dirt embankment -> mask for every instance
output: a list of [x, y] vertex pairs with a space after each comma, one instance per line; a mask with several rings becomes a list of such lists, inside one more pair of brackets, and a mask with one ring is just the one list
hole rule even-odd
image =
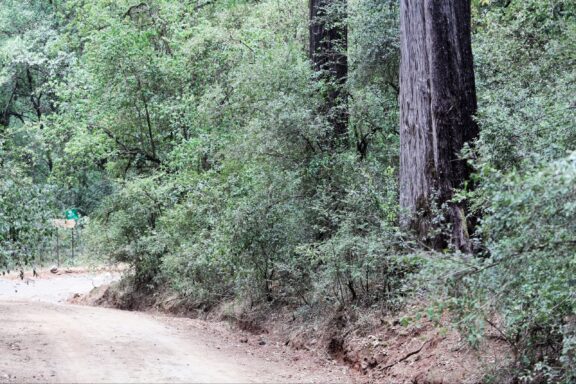
[[495, 338], [485, 338], [478, 349], [471, 348], [468, 343], [453, 326], [446, 316], [436, 322], [426, 319], [414, 320], [414, 316], [420, 311], [421, 307], [413, 307], [393, 316], [383, 316], [369, 311], [337, 314], [323, 324], [321, 338], [314, 338], [314, 333], [304, 327], [299, 331], [294, 332], [291, 343], [297, 348], [311, 349], [318, 345], [337, 361], [347, 364], [366, 382], [425, 384], [471, 384], [482, 383], [486, 377], [495, 367], [509, 363], [511, 358], [509, 346], [502, 340]]
[[237, 339], [249, 347], [267, 343], [304, 353], [294, 356], [295, 360], [312, 355], [318, 364], [333, 366], [343, 365], [354, 371], [355, 381], [362, 383], [419, 384], [480, 384], [497, 367], [504, 367], [512, 361], [511, 349], [504, 341], [493, 335], [485, 338], [478, 349], [472, 349], [467, 342], [452, 325], [445, 314], [435, 321], [430, 321], [424, 316], [419, 320], [415, 320], [422, 309], [422, 305], [408, 307], [401, 313], [386, 317], [376, 310], [354, 310], [317, 313], [286, 308], [246, 310], [245, 306], [227, 303], [207, 313], [190, 311], [175, 298], [168, 298], [160, 296], [141, 298], [120, 285], [94, 290], [90, 295], [76, 299], [85, 304], [125, 308], [152, 309], [158, 311], [231, 323], [237, 328]]

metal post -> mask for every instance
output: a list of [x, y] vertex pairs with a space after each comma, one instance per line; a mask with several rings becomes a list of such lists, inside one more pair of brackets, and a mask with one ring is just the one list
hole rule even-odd
[[57, 266], [59, 269], [60, 265], [60, 260], [59, 243], [59, 231], [57, 227], [56, 229], [56, 242], [57, 260]]
[[74, 259], [74, 228], [72, 228], [72, 236], [71, 234], [72, 238], [72, 259]]

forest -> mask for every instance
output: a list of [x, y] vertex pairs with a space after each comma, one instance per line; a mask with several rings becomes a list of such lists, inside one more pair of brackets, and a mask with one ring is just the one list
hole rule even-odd
[[[289, 311], [313, 318], [369, 312], [387, 316], [417, 305], [428, 319], [447, 316], [469, 348], [480, 348], [487, 335], [496, 333], [514, 356], [506, 367], [486, 370], [485, 383], [576, 383], [576, 2], [569, 0], [44, 0], [0, 0], [0, 268], [7, 272], [56, 263], [109, 262], [130, 266], [121, 284], [124, 300], [152, 303], [157, 297], [176, 297], [182, 308], [206, 314], [230, 302], [259, 317]], [[70, 210], [79, 214], [78, 227], [71, 231], [53, 225]], [[70, 246], [76, 246], [74, 259], [69, 254]]]

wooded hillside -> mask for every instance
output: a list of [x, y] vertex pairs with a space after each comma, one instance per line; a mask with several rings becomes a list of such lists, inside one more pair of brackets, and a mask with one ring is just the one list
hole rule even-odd
[[292, 308], [316, 314], [364, 307], [390, 314], [417, 300], [449, 314], [473, 348], [488, 328], [495, 326], [514, 352], [514, 377], [522, 383], [574, 383], [576, 371], [576, 3], [569, 0], [193, 0], [0, 0], [0, 264], [7, 271], [53, 261], [71, 245], [70, 233], [54, 227], [52, 219], [64, 219], [64, 210], [76, 209], [81, 216], [75, 245], [83, 258], [127, 263], [133, 272], [126, 280], [133, 290], [145, 295], [168, 291], [185, 300], [187, 306], [207, 311], [226, 301], [240, 301], [251, 307]]

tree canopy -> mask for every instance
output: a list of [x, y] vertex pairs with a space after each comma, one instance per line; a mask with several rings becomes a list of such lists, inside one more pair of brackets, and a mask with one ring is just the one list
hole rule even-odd
[[[399, 159], [416, 159], [417, 152], [401, 152], [401, 105], [408, 91], [425, 89], [413, 72], [401, 72], [401, 6], [396, 0], [215, 0], [180, 1], [176, 0], [0, 0], [0, 265], [9, 270], [49, 260], [57, 233], [51, 222], [73, 207], [86, 219], [82, 224], [82, 251], [90, 257], [125, 262], [132, 267], [131, 285], [140, 292], [172, 291], [197, 308], [207, 309], [236, 297], [254, 304], [305, 307], [372, 307], [393, 312], [420, 293], [432, 296], [459, 316], [460, 325], [474, 343], [495, 314], [503, 318], [503, 332], [517, 352], [517, 376], [532, 382], [571, 382], [576, 379], [576, 301], [574, 281], [576, 270], [576, 3], [568, 0], [478, 0], [458, 2], [471, 28], [462, 37], [471, 43], [476, 81], [466, 87], [439, 63], [432, 93], [452, 80], [455, 98], [472, 91], [465, 114], [473, 133], [444, 151], [451, 157], [440, 160], [462, 164], [462, 177], [428, 190], [425, 208], [399, 203], [403, 182]], [[466, 248], [454, 243], [454, 206], [462, 222], [471, 222]], [[428, 222], [425, 236], [402, 223], [404, 217], [425, 213]], [[450, 121], [456, 102], [438, 98]], [[441, 44], [429, 47], [439, 62], [445, 59]], [[422, 43], [411, 29], [406, 32], [414, 43]], [[459, 58], [464, 40], [452, 52]], [[436, 28], [452, 24], [437, 20]]]

